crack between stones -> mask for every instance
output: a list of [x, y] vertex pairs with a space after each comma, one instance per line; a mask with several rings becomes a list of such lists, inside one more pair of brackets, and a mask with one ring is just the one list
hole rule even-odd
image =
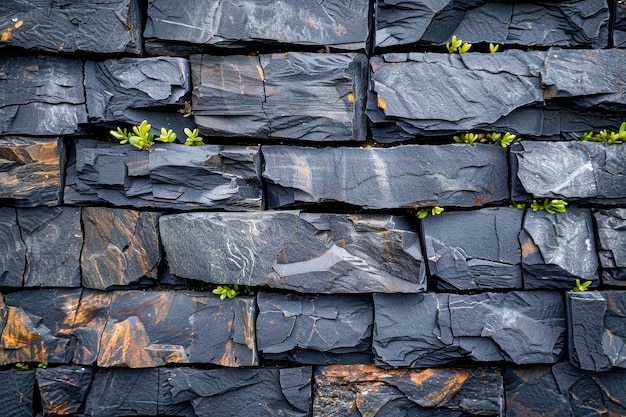
[[266, 82], [265, 77], [265, 73], [261, 59], [261, 55], [257, 55], [259, 75], [260, 75], [263, 87], [263, 94], [264, 96], [263, 101], [261, 104], [261, 109], [267, 121], [268, 125], [268, 139], [272, 139], [272, 131], [271, 120], [266, 112], [265, 105], [267, 101]]
[[16, 225], [17, 225], [20, 238], [21, 241], [24, 246], [24, 268], [21, 279], [21, 286], [23, 289], [25, 282], [26, 274], [28, 263], [28, 248], [22, 234], [22, 228], [19, 221], [18, 214], [18, 210], [19, 209], [15, 208], [15, 213]]

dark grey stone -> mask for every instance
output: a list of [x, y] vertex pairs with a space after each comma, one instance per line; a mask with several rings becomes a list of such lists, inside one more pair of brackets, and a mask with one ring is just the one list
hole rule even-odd
[[81, 229], [81, 212], [80, 208], [64, 207], [46, 207], [28, 209], [24, 208], [17, 211], [17, 219], [22, 239], [26, 246], [26, 264], [23, 283], [24, 287], [81, 287], [80, 255], [83, 244], [83, 233]]
[[515, 208], [488, 208], [475, 211], [459, 212], [445, 212], [436, 216], [428, 216], [422, 220], [422, 233], [424, 239], [430, 274], [437, 279], [437, 289], [464, 290], [505, 288], [511, 289], [522, 288], [521, 252], [518, 237], [522, 223], [523, 211]]
[[600, 204], [622, 204], [626, 202], [626, 175], [622, 169], [624, 160], [626, 160], [626, 147], [619, 145], [607, 145], [603, 143], [574, 141], [570, 142], [545, 142], [523, 141], [511, 146], [511, 155], [512, 199], [516, 201], [528, 201], [533, 198], [558, 198], [570, 201], [582, 200]]
[[438, 416], [500, 416], [503, 408], [503, 381], [500, 372], [493, 368], [436, 368], [421, 370], [410, 369], [384, 370], [372, 365], [330, 365], [316, 368], [314, 379], [314, 391], [313, 416], [347, 416], [398, 417], [421, 416], [431, 417]]
[[614, 47], [621, 48], [626, 47], [626, 5], [618, 2], [615, 9], [615, 14], [613, 32], [613, 39]]
[[567, 319], [569, 338], [569, 359], [572, 364], [582, 369], [600, 372], [606, 371], [616, 368], [626, 368], [626, 322], [624, 318], [626, 314], [626, 293], [617, 291], [603, 291], [575, 292], [571, 291], [566, 293], [567, 309]]
[[8, 46], [52, 52], [123, 53], [141, 54], [142, 49], [140, 0], [102, 0], [83, 2], [36, 0], [27, 2], [19, 0], [9, 0], [4, 2], [0, 14], [0, 26], [7, 35], [2, 37], [1, 47]]
[[261, 205], [261, 189], [255, 162], [259, 147], [209, 145], [192, 147], [178, 144], [157, 144], [148, 152], [131, 146], [88, 140], [81, 140], [76, 143], [76, 163], [69, 165], [64, 198], [66, 204], [92, 205], [99, 203], [107, 203], [119, 206], [195, 209], [204, 208], [234, 210], [248, 210], [259, 209]]
[[595, 249], [595, 243], [591, 213], [588, 209], [569, 206], [565, 213], [550, 214], [544, 211], [533, 211], [527, 208], [519, 238], [522, 251], [522, 265], [524, 281], [524, 288], [529, 289], [573, 289], [576, 279], [583, 281], [592, 281], [591, 288], [595, 287], [599, 284], [598, 269], [598, 259]]
[[396, 208], [414, 208], [420, 206], [473, 207], [509, 199], [506, 149], [489, 145], [477, 145], [455, 144], [451, 145], [414, 145], [389, 148], [313, 148], [290, 146], [263, 146], [262, 153], [264, 162], [262, 177], [267, 182], [267, 204], [269, 208], [285, 207], [325, 202], [344, 203], [371, 209]]
[[608, 46], [609, 6], [602, 0], [565, 1], [557, 2], [547, 1], [503, 2], [484, 0], [459, 1], [449, 0], [434, 2], [423, 0], [412, 0], [400, 2], [389, 0], [377, 0], [376, 29], [376, 47], [394, 47], [416, 43], [444, 46], [454, 35], [466, 42], [475, 43], [488, 42], [512, 45], [539, 46], [579, 46], [603, 48]]
[[33, 399], [35, 387], [35, 370], [8, 369], [0, 372], [0, 377], [3, 382], [0, 385], [0, 414], [4, 416], [19, 417], [33, 417], [34, 409]]
[[15, 137], [0, 137], [0, 205], [5, 206], [23, 207], [50, 206], [58, 205], [62, 195], [62, 174], [64, 162], [62, 158], [64, 151], [63, 143], [60, 138], [48, 139], [42, 139]]
[[36, 370], [36, 375], [37, 383], [41, 397], [42, 406], [46, 415], [74, 415], [81, 407], [85, 400], [92, 381], [93, 375], [92, 369], [73, 365], [65, 365], [52, 368], [40, 368]]
[[93, 382], [88, 394], [85, 407], [86, 416], [103, 417], [132, 416], [154, 416], [158, 414], [159, 368], [147, 369], [111, 369], [99, 369], [95, 374]]
[[418, 292], [425, 290], [425, 271], [417, 233], [412, 231], [405, 218], [387, 215], [302, 214], [296, 211], [256, 213], [191, 213], [160, 216], [160, 232], [171, 272], [177, 276], [218, 284], [262, 285], [306, 293]]
[[21, 287], [23, 284], [23, 277], [26, 266], [26, 246], [21, 236], [17, 219], [17, 213], [16, 209], [5, 207], [0, 207], [0, 286], [7, 287]]
[[597, 241], [597, 251], [602, 272], [601, 278], [604, 285], [617, 286], [621, 287], [626, 286], [626, 251], [623, 250], [626, 248], [626, 209], [622, 208], [616, 208], [605, 210], [594, 210], [593, 213], [596, 223]]
[[308, 367], [297, 367], [293, 368], [223, 369], [206, 370], [189, 368], [160, 368], [159, 373], [159, 414], [195, 417], [228, 416], [244, 415], [257, 416], [310, 416], [312, 368]]
[[240, 48], [248, 44], [292, 44], [300, 46], [328, 46], [334, 48], [349, 50], [365, 50], [368, 35], [369, 5], [367, 1], [345, 2], [334, 0], [303, 3], [297, 0], [287, 0], [279, 3], [262, 1], [224, 0], [209, 3], [196, 0], [179, 5], [163, 0], [154, 0], [149, 3], [147, 20], [144, 35], [149, 43], [153, 40], [162, 40], [223, 47]]
[[0, 57], [0, 91], [4, 91], [0, 98], [0, 134], [25, 135], [47, 135], [47, 136], [72, 134], [78, 132], [78, 124], [87, 122], [83, 82], [83, 61], [51, 56], [24, 56], [22, 57]]
[[311, 141], [364, 141], [367, 135], [365, 110], [367, 75], [367, 57], [360, 53], [328, 54], [297, 52], [252, 56], [233, 55], [229, 56], [194, 55], [190, 58], [193, 80], [193, 106], [195, 121], [205, 136], [250, 136], [262, 138], [289, 139]]
[[563, 302], [559, 292], [530, 292], [488, 293], [464, 295], [437, 293], [415, 294], [374, 294], [375, 314], [373, 348], [377, 365], [386, 368], [410, 367], [417, 368], [446, 365], [465, 358], [480, 362], [505, 360], [516, 364], [555, 363], [562, 355], [564, 350], [565, 324]]
[[256, 322], [257, 347], [262, 357], [268, 360], [284, 360], [308, 364], [357, 363], [372, 363], [371, 346], [373, 319], [373, 305], [369, 296], [361, 295], [313, 295], [275, 294], [262, 292], [257, 295], [259, 313]]

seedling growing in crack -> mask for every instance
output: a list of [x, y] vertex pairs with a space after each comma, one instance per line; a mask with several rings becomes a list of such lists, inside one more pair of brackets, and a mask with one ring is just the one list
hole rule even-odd
[[589, 286], [591, 285], [592, 281], [586, 281], [581, 283], [580, 279], [576, 279], [575, 281], [575, 285], [572, 291], [577, 292], [583, 292], [587, 291]]
[[551, 199], [546, 198], [543, 203], [540, 203], [535, 200], [532, 201], [531, 207], [533, 211], [544, 210], [550, 214], [554, 214], [558, 212], [562, 213], [566, 211], [566, 207], [568, 203], [562, 200], [556, 199], [549, 200]]

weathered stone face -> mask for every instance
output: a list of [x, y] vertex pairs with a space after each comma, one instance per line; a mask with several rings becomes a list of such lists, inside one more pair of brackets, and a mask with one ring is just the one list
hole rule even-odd
[[0, 372], [0, 376], [3, 382], [0, 386], [0, 411], [3, 415], [21, 417], [33, 417], [34, 408], [35, 370], [8, 369]]
[[605, 210], [594, 210], [593, 213], [595, 221], [598, 240], [597, 241], [597, 249], [600, 265], [602, 268], [602, 282], [604, 285], [617, 286], [626, 286], [626, 253], [623, 249], [626, 245], [626, 209], [616, 208]]
[[42, 406], [46, 413], [54, 415], [72, 415], [78, 412], [82, 405], [90, 388], [93, 377], [93, 369], [74, 365], [65, 365], [52, 368], [38, 368], [36, 371], [37, 384], [41, 397]]

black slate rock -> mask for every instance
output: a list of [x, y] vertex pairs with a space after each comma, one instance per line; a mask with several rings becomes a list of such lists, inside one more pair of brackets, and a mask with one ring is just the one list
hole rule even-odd
[[593, 210], [593, 215], [595, 220], [597, 236], [597, 251], [602, 272], [601, 278], [604, 285], [615, 286], [621, 287], [626, 286], [626, 252], [622, 249], [626, 247], [626, 209], [620, 208], [600, 210]]
[[86, 398], [85, 412], [86, 416], [101, 417], [134, 416], [156, 416], [158, 412], [159, 368], [145, 369], [135, 369], [111, 368], [98, 370], [95, 374], [92, 385]]
[[0, 285], [4, 287], [21, 287], [23, 284], [23, 277], [26, 266], [26, 246], [20, 235], [20, 230], [17, 221], [17, 213], [16, 209], [7, 207], [0, 207], [0, 245], [3, 249], [0, 253]]
[[34, 405], [33, 401], [35, 386], [35, 370], [8, 369], [0, 372], [0, 377], [3, 382], [0, 386], [0, 414], [4, 416], [19, 417], [33, 417]]
[[65, 365], [52, 368], [38, 368], [36, 371], [36, 377], [43, 408], [45, 411], [46, 415], [74, 415], [81, 408], [90, 388], [93, 376], [92, 369], [74, 365]]

